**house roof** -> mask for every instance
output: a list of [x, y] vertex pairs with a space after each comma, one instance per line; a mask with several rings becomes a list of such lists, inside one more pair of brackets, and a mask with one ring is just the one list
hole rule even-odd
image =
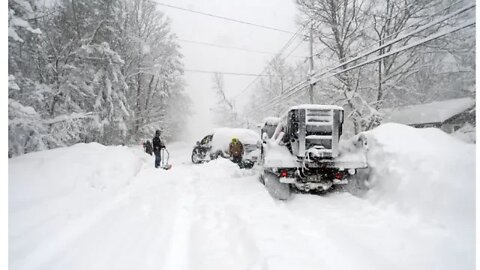
[[391, 122], [404, 124], [408, 125], [415, 124], [438, 123], [442, 123], [448, 119], [469, 109], [475, 106], [475, 100], [472, 98], [461, 98], [457, 99], [453, 99], [416, 105], [411, 105], [402, 107], [385, 109], [383, 110], [384, 116], [383, 123]]

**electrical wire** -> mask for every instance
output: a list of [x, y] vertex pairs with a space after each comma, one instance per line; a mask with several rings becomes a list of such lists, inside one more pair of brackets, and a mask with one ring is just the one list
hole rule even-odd
[[263, 25], [258, 24], [241, 20], [227, 17], [213, 14], [205, 12], [198, 11], [190, 9], [163, 3], [153, 0], [152, 1], [152, 2], [158, 5], [174, 9], [180, 10], [210, 17], [233, 22], [252, 26], [256, 27], [284, 33], [294, 34], [294, 32], [274, 27]]
[[184, 69], [185, 72], [201, 73], [212, 74], [232, 75], [241, 76], [256, 76], [254, 77], [261, 76], [269, 76], [267, 75], [258, 74], [248, 73], [228, 72], [213, 71], [194, 69]]
[[475, 4], [470, 4], [472, 5], [467, 6], [433, 21], [421, 27], [420, 27], [409, 33], [401, 36], [396, 37], [396, 38], [385, 43], [380, 46], [373, 49], [342, 63], [341, 63], [326, 71], [319, 74], [313, 74], [313, 77], [320, 76], [324, 74], [332, 71], [338, 68], [343, 67], [348, 64], [351, 63], [380, 50], [396, 43], [408, 37], [412, 36], [429, 28], [440, 23], [460, 14], [469, 10], [475, 7]]
[[[446, 15], [423, 26], [418, 28], [411, 32], [407, 34], [398, 37], [384, 44], [361, 55], [355, 57], [345, 62], [343, 62], [323, 72], [314, 74], [312, 75], [311, 80], [316, 81], [321, 80], [314, 77], [322, 76], [348, 64], [358, 60], [371, 54], [381, 49], [396, 43], [406, 38], [414, 35], [420, 32], [440, 23], [460, 14], [475, 7], [475, 3], [470, 5], [462, 8], [456, 11]], [[290, 91], [294, 91], [296, 89], [288, 89], [283, 95], [288, 95]], [[275, 102], [277, 98], [282, 97], [280, 96], [275, 98], [270, 102]]]
[[[378, 45], [378, 43], [382, 42], [391, 38], [407, 30], [413, 26], [409, 26], [409, 27], [401, 29], [388, 35], [388, 36], [382, 38], [354, 53], [352, 53], [343, 58], [342, 58], [337, 61], [343, 61], [348, 57], [356, 56], [360, 53], [364, 52], [368, 49]], [[464, 0], [460, 0], [460, 1], [455, 2], [444, 8], [415, 23], [415, 25], [419, 25], [423, 22], [427, 21], [432, 17], [437, 15], [443, 12], [460, 3], [464, 2]], [[333, 66], [336, 64], [332, 64], [325, 67], [323, 68], [328, 68]], [[394, 18], [398, 16], [400, 12], [398, 12], [392, 17]], [[318, 56], [322, 53], [318, 53], [313, 56]], [[409, 5], [409, 6], [413, 5], [413, 3]], [[399, 11], [403, 11], [405, 9], [403, 9]]]
[[[207, 46], [222, 48], [227, 49], [231, 49], [249, 52], [254, 53], [264, 54], [269, 55], [275, 55], [278, 53], [262, 51], [250, 49], [246, 48], [238, 47], [223, 45], [212, 43], [197, 41], [182, 39], [176, 39], [181, 42], [182, 42], [195, 44]], [[307, 56], [294, 56], [294, 55], [292, 57], [300, 58], [304, 58]]]
[[[412, 44], [401, 47], [395, 50], [378, 56], [373, 59], [364, 62], [343, 70], [337, 72], [332, 74], [328, 74], [321, 78], [315, 79], [316, 83], [320, 80], [328, 78], [360, 67], [377, 61], [384, 58], [392, 55], [412, 48], [446, 35], [474, 25], [475, 25], [475, 20], [471, 20], [461, 25], [439, 33], [433, 34], [423, 39]], [[308, 86], [308, 81], [303, 81], [297, 85], [296, 89], [290, 91], [266, 104], [263, 106], [261, 106], [261, 112], [265, 111], [274, 106], [278, 104], [282, 101], [298, 93], [304, 89]]]
[[[273, 62], [275, 58], [280, 56], [290, 45], [299, 33], [305, 29], [305, 26], [301, 26], [294, 34], [284, 45], [280, 50], [268, 63], [265, 67], [260, 74], [264, 74]], [[245, 93], [261, 76], [258, 76], [252, 81], [242, 90], [239, 93], [233, 97], [233, 101], [234, 100]], [[295, 49], [299, 47], [299, 45], [295, 48]]]

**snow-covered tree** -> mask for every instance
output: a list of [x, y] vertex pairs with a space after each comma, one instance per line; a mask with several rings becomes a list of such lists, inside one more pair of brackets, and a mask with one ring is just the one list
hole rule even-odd
[[284, 100], [283, 102], [276, 102], [274, 105], [264, 109], [264, 105], [269, 103], [284, 94], [293, 85], [305, 80], [306, 75], [308, 72], [308, 67], [305, 61], [300, 61], [294, 64], [289, 64], [286, 60], [284, 56], [276, 55], [269, 63], [265, 71], [263, 76], [259, 78], [257, 83], [253, 86], [254, 90], [251, 95], [250, 98], [249, 108], [256, 108], [256, 110], [247, 109], [251, 118], [258, 122], [263, 120], [264, 116], [280, 116], [290, 106], [295, 104], [308, 102], [305, 95], [296, 96], [292, 98]]
[[[472, 18], [473, 11], [464, 13], [442, 23], [438, 23], [415, 35], [409, 35], [393, 43], [389, 43], [398, 37], [403, 36], [465, 5], [465, 3], [453, 3], [447, 0], [443, 1], [349, 0], [344, 1], [328, 0], [296, 0], [302, 16], [299, 23], [312, 27], [316, 39], [327, 48], [326, 55], [321, 55], [322, 62], [327, 63], [323, 70], [337, 65], [337, 69], [322, 77], [316, 90], [317, 94], [322, 96], [321, 101], [344, 106], [347, 117], [353, 125], [352, 131], [356, 133], [373, 127], [381, 121], [381, 108], [417, 103], [423, 100], [435, 100], [447, 98], [448, 89], [462, 96], [469, 95], [466, 93], [460, 94], [457, 88], [472, 89], [474, 84], [472, 64], [468, 64], [468, 58], [472, 59], [474, 36], [466, 30], [405, 50], [398, 50], [440, 31], [450, 25], [457, 25], [461, 22]], [[375, 48], [381, 48], [373, 53], [359, 58], [354, 61], [348, 61]], [[369, 64], [359, 65], [371, 59], [376, 59]], [[452, 75], [452, 80], [447, 80], [447, 73]], [[439, 95], [439, 85], [443, 94]], [[467, 81], [468, 88], [462, 80]], [[445, 81], [452, 82], [449, 86]]]
[[[367, 1], [347, 0], [343, 1], [331, 0], [297, 0], [297, 4], [301, 12], [304, 16], [302, 23], [312, 28], [314, 35], [319, 42], [329, 49], [335, 60], [333, 62], [341, 63], [350, 59], [355, 52], [355, 48], [364, 44], [364, 28], [366, 25], [366, 16], [363, 15], [365, 10], [369, 8]], [[353, 122], [355, 133], [361, 130], [360, 124], [362, 117], [362, 100], [358, 94], [359, 88], [360, 74], [356, 71], [349, 71], [335, 75], [336, 81], [329, 82], [329, 90], [336, 92], [339, 99], [340, 104], [345, 105], [348, 115]], [[348, 68], [349, 64], [345, 64], [339, 68], [344, 70]]]
[[[152, 136], [155, 129], [162, 129], [164, 133], [174, 137], [175, 133], [182, 131], [177, 126], [185, 124], [187, 111], [176, 111], [175, 117], [179, 122], [173, 121], [167, 122], [169, 109], [172, 103], [182, 107], [181, 100], [188, 104], [188, 99], [183, 92], [183, 83], [180, 77], [183, 72], [179, 47], [175, 40], [176, 36], [170, 31], [170, 21], [162, 13], [157, 10], [153, 2], [144, 0], [135, 0], [133, 1], [122, 1], [124, 12], [118, 19], [118, 23], [121, 27], [119, 32], [120, 40], [118, 46], [118, 50], [125, 62], [123, 70], [128, 86], [128, 102], [133, 111], [133, 116], [130, 120], [129, 127], [129, 139], [133, 142], [139, 139]], [[174, 133], [170, 128], [176, 129]]]
[[[160, 128], [173, 136], [180, 132], [189, 110], [173, 111], [173, 106], [182, 107], [190, 101], [183, 91], [181, 56], [175, 38], [170, 29], [168, 19], [159, 12], [151, 1], [141, 0], [130, 1], [104, 0], [99, 1], [79, 0], [61, 0], [40, 8], [28, 0], [9, 0], [9, 105], [9, 141], [12, 147], [9, 151], [11, 155], [77, 143], [97, 141], [104, 144], [137, 143], [137, 139], [153, 135], [152, 130]], [[28, 147], [23, 143], [28, 133]]]
[[212, 109], [215, 114], [215, 123], [221, 126], [234, 127], [240, 127], [242, 124], [239, 118], [234, 104], [232, 100], [228, 99], [225, 93], [225, 85], [223, 75], [216, 72], [212, 77], [213, 89], [216, 95], [216, 102]]
[[43, 103], [43, 96], [40, 91], [36, 88], [37, 83], [34, 75], [30, 80], [28, 77], [35, 73], [35, 67], [38, 63], [34, 57], [34, 52], [38, 51], [37, 43], [38, 37], [42, 32], [37, 28], [31, 25], [29, 21], [35, 17], [35, 6], [28, 1], [22, 0], [8, 0], [8, 21], [9, 57], [8, 61], [9, 73], [9, 87], [8, 91], [9, 103], [8, 111], [9, 119], [8, 133], [9, 143], [9, 157], [29, 152], [48, 148], [49, 140], [47, 137], [48, 131], [41, 120], [41, 116], [31, 105], [41, 109]]

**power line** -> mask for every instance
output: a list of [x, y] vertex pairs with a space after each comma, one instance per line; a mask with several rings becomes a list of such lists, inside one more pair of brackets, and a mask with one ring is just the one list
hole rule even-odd
[[[473, 4], [446, 15], [423, 26], [416, 29], [412, 32], [396, 38], [386, 43], [359, 56], [353, 58], [345, 62], [343, 62], [323, 72], [315, 74], [312, 77], [313, 80], [318, 81], [325, 78], [324, 77], [320, 77], [333, 71], [338, 68], [343, 67], [348, 64], [371, 54], [381, 49], [396, 43], [401, 40], [418, 33], [433, 26], [451, 18], [464, 12], [476, 6]], [[308, 82], [306, 80], [296, 85], [285, 92], [283, 96], [279, 96], [270, 101], [270, 104], [275, 103], [284, 99], [284, 96], [290, 97], [290, 92], [297, 92], [301, 91], [305, 87], [306, 87]], [[334, 74], [336, 75], [346, 71], [343, 70]], [[266, 103], [263, 108], [269, 107]], [[297, 86], [301, 86], [300, 88], [296, 88]], [[332, 65], [328, 66], [331, 67]], [[321, 78], [314, 78], [319, 77]]]
[[[378, 56], [372, 59], [356, 65], [345, 69], [333, 74], [329, 74], [328, 78], [329, 77], [334, 76], [340, 73], [346, 72], [353, 69], [358, 68], [365, 65], [379, 60], [392, 55], [420, 45], [427, 42], [438, 38], [453, 32], [455, 32], [467, 27], [471, 26], [475, 24], [475, 20], [470, 20], [465, 23], [458, 26], [439, 33], [433, 34], [412, 44], [403, 46], [399, 48]], [[326, 76], [323, 78], [318, 78], [318, 80], [323, 79], [328, 77]]]
[[[265, 67], [260, 74], [263, 74], [273, 62], [275, 58], [281, 55], [290, 45], [299, 33], [304, 30], [305, 26], [301, 26], [293, 35], [284, 45], [280, 50], [268, 63]], [[249, 83], [245, 88], [232, 98], [234, 99], [234, 100], [247, 91], [261, 76], [257, 76], [254, 80]], [[296, 49], [300, 45], [297, 45]]]
[[[381, 41], [401, 32], [407, 29], [405, 28], [401, 30], [393, 33], [389, 35], [389, 36], [379, 40], [369, 46], [366, 47], [361, 50], [354, 53], [349, 54], [338, 60], [342, 61], [348, 57], [353, 56], [361, 52], [366, 50], [368, 48], [377, 45], [377, 42]], [[391, 18], [395, 18], [399, 16], [401, 12], [407, 10], [415, 4], [415, 2], [411, 2], [407, 7], [402, 8], [395, 13], [395, 15], [392, 15]], [[370, 25], [365, 25], [364, 27], [359, 30], [354, 30], [357, 32], [361, 32], [367, 29], [373, 27]], [[325, 46], [322, 50], [328, 49], [322, 41], [318, 42], [314, 40], [313, 41], [314, 44], [320, 44]], [[313, 55], [313, 56], [317, 57], [322, 54], [320, 53], [322, 52], [318, 52]], [[437, 11], [437, 13], [430, 15], [430, 17], [435, 15], [439, 13]], [[328, 68], [330, 66], [328, 66], [324, 68]], [[454, 5], [453, 3], [450, 7]], [[457, 2], [458, 3], [461, 1]]]
[[293, 57], [302, 58], [304, 59], [308, 57], [308, 56], [299, 57], [297, 56], [292, 55], [292, 53], [298, 49], [299, 47], [299, 46], [303, 44], [303, 40], [302, 42], [300, 42], [296, 45], [298, 46], [295, 46], [293, 50], [289, 51], [291, 52], [289, 53], [285, 56], [285, 59], [291, 56]]
[[[323, 77], [314, 80], [317, 81], [331, 77], [363, 66], [377, 61], [384, 58], [403, 51], [420, 45], [430, 41], [446, 35], [460, 30], [466, 28], [475, 24], [475, 20], [471, 20], [459, 26], [448, 29], [439, 33], [433, 34], [412, 44], [401, 47], [397, 49], [381, 55], [346, 69], [337, 72], [332, 74], [327, 74]], [[298, 93], [304, 89], [308, 85], [308, 81], [304, 81], [293, 87], [297, 89], [292, 89], [286, 93], [273, 100], [268, 104], [262, 105], [262, 111], [266, 111], [267, 109], [272, 107], [278, 104], [282, 101]]]
[[358, 60], [364, 57], [376, 52], [381, 49], [385, 48], [394, 44], [408, 37], [412, 36], [429, 28], [440, 23], [460, 14], [466, 11], [475, 7], [475, 3], [471, 5], [467, 6], [456, 11], [446, 15], [423, 26], [418, 28], [411, 32], [407, 34], [400, 36], [373, 49], [342, 63], [341, 63], [326, 71], [319, 74], [313, 74], [313, 78], [330, 72], [338, 68], [343, 67], [348, 64]]
[[230, 75], [243, 76], [256, 76], [254, 77], [261, 76], [269, 76], [267, 75], [258, 74], [248, 73], [228, 72], [213, 71], [194, 69], [184, 69], [185, 72], [201, 73], [214, 74]]
[[[238, 47], [223, 45], [213, 43], [209, 43], [205, 42], [197, 41], [182, 39], [176, 39], [181, 42], [182, 42], [195, 44], [207, 46], [222, 48], [227, 49], [231, 49], [249, 52], [254, 53], [264, 54], [269, 55], [276, 55], [277, 53], [263, 51], [255, 50], [247, 48]], [[304, 58], [307, 56], [291, 56], [293, 57], [300, 58]]]
[[[340, 61], [344, 61], [347, 57], [354, 57], [360, 53], [367, 51], [367, 49], [371, 48], [378, 45], [378, 43], [382, 42], [403, 32], [414, 26], [418, 25], [430, 19], [430, 18], [443, 12], [458, 4], [463, 2], [463, 0], [462, 0], [452, 3], [448, 6], [440, 10], [417, 22], [413, 25], [406, 28], [404, 28], [392, 33], [387, 36], [375, 41], [371, 44], [354, 53], [352, 53], [338, 60], [340, 63]], [[326, 69], [335, 66], [335, 64], [331, 64], [323, 68]], [[402, 10], [405, 10], [405, 8], [398, 12], [392, 17], [394, 18], [398, 16]], [[315, 56], [320, 56], [321, 52], [315, 54]], [[413, 5], [413, 3], [408, 6], [409, 7]], [[365, 27], [363, 30], [368, 27]]]
[[172, 5], [159, 2], [153, 0], [153, 3], [162, 6], [175, 9], [202, 15], [211, 17], [223, 20], [229, 21], [261, 28], [285, 33], [294, 34], [294, 32], [274, 27], [257, 24], [232, 18], [217, 15], [209, 13], [194, 10], [177, 6]]
[[[414, 35], [422, 31], [442, 22], [469, 10], [476, 6], [473, 4], [468, 6], [467, 6], [460, 9], [444, 16], [427, 24], [422, 26], [407, 34], [401, 36], [397, 36], [395, 39], [388, 41], [390, 42], [385, 43], [378, 47], [364, 53], [349, 60], [336, 65], [327, 66], [328, 70], [317, 74], [313, 74], [312, 79], [317, 81], [320, 79], [315, 79], [315, 77], [322, 76], [346, 65], [369, 55], [381, 49], [392, 45], [406, 38]], [[288, 94], [292, 88], [284, 94]], [[275, 97], [272, 101], [276, 101]], [[360, 51], [366, 51], [364, 49]], [[367, 48], [372, 47], [368, 46]]]

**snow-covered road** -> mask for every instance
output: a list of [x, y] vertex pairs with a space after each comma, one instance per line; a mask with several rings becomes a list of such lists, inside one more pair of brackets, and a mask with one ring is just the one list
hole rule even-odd
[[[292, 200], [286, 202], [273, 200], [259, 180], [256, 170], [242, 170], [228, 160], [218, 160], [202, 165], [193, 165], [189, 160], [191, 145], [173, 144], [169, 146], [173, 168], [168, 171], [153, 168], [153, 160], [138, 148], [110, 147], [89, 144], [31, 154], [11, 160], [9, 167], [10, 183], [9, 256], [11, 269], [261, 269], [468, 269], [474, 266], [472, 244], [463, 242], [464, 238], [455, 236], [441, 224], [426, 221], [414, 215], [403, 214], [387, 206], [383, 207], [348, 193], [334, 193], [324, 196], [296, 194]], [[35, 174], [50, 178], [42, 182]], [[111, 185], [112, 179], [118, 179], [118, 183]]]

